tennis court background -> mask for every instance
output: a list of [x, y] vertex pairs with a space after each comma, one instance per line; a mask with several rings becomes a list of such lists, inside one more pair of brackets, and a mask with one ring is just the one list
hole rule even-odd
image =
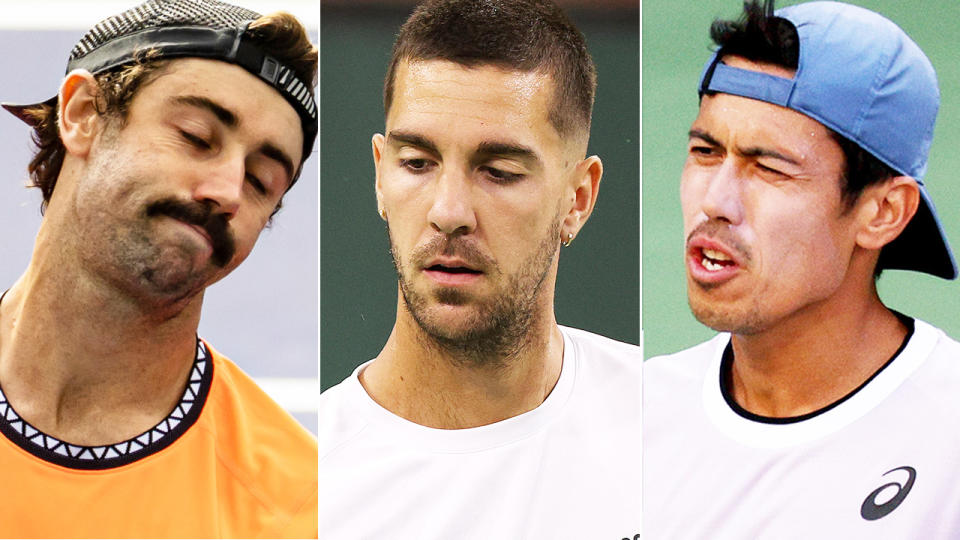
[[[236, 271], [207, 290], [199, 333], [218, 350], [232, 359], [312, 432], [316, 434], [318, 389], [317, 374], [318, 283], [317, 276], [317, 153], [307, 160], [300, 180], [288, 195], [272, 229], [264, 230], [253, 253]], [[62, 79], [70, 50], [88, 28], [100, 20], [136, 5], [140, 0], [100, 2], [5, 2], [0, 20], [0, 50], [7, 52], [0, 61], [0, 102], [33, 103], [54, 96]], [[27, 164], [32, 154], [27, 125], [0, 109], [0, 161], [3, 165], [0, 187], [0, 291], [9, 288], [24, 271], [30, 258], [36, 233], [41, 220], [39, 189], [25, 189]], [[279, 10], [292, 12], [309, 28], [316, 43], [319, 9], [318, 0], [235, 1], [264, 14]]]
[[[714, 332], [699, 324], [689, 313], [686, 298], [682, 222], [679, 197], [679, 179], [685, 155], [687, 132], [698, 110], [696, 86], [701, 69], [708, 56], [710, 22], [716, 17], [729, 18], [737, 16], [742, 4], [739, 0], [701, 0], [694, 2], [666, 0], [642, 0], [643, 145], [643, 319], [645, 357], [677, 351], [709, 338]], [[926, 52], [938, 73], [942, 99], [925, 181], [956, 255], [960, 246], [960, 100], [960, 1], [922, 0], [907, 2], [895, 0], [850, 1], [883, 14], [901, 26]], [[879, 281], [880, 296], [889, 307], [935, 324], [954, 337], [960, 336], [960, 283], [913, 272], [886, 271]], [[798, 2], [783, 2], [778, 5], [790, 5]]]
[[[389, 6], [324, 1], [321, 7], [321, 387], [325, 389], [341, 381], [359, 364], [374, 357], [385, 343], [395, 319], [397, 287], [385, 228], [376, 211], [370, 136], [383, 130], [382, 83], [395, 34], [411, 9], [412, 2], [392, 1]], [[595, 211], [572, 247], [561, 250], [556, 306], [558, 322], [639, 344], [639, 116], [638, 112], [639, 46], [637, 3], [608, 1], [589, 4], [595, 9], [570, 8], [570, 15], [586, 37], [588, 47], [598, 67], [599, 82], [589, 152], [598, 154], [604, 162], [604, 174]], [[626, 8], [610, 8], [611, 4], [627, 4]]]

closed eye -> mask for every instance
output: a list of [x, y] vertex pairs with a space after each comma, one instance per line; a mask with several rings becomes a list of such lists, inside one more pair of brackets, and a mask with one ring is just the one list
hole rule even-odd
[[485, 166], [480, 168], [489, 178], [498, 183], [509, 183], [518, 181], [524, 178], [523, 174], [512, 173], [492, 167]]
[[251, 174], [247, 173], [246, 177], [248, 181], [254, 188], [257, 191], [261, 194], [266, 194], [267, 190], [263, 183], [255, 176]]
[[182, 137], [192, 145], [196, 148], [206, 150], [211, 148], [212, 146], [206, 139], [183, 130], [179, 130]]
[[413, 174], [421, 174], [426, 172], [431, 168], [432, 164], [429, 160], [421, 158], [417, 158], [415, 159], [404, 159], [400, 160], [400, 166]]

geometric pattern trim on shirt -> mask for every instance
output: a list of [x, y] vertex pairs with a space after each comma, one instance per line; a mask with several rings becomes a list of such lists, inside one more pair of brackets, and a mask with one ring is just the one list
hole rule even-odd
[[40, 431], [21, 418], [9, 403], [0, 388], [0, 431], [10, 440], [25, 450], [42, 459], [69, 468], [89, 470], [114, 468], [128, 464], [155, 453], [170, 445], [192, 425], [199, 416], [207, 397], [212, 379], [213, 365], [205, 343], [198, 336], [195, 358], [185, 390], [179, 402], [168, 416], [146, 432], [122, 442], [99, 446], [84, 446], [67, 443]]

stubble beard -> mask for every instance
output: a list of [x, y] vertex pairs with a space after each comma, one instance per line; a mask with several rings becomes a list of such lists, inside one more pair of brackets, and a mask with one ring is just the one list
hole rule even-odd
[[[535, 250], [515, 274], [505, 277], [505, 281], [492, 298], [482, 301], [454, 289], [442, 289], [435, 294], [423, 294], [413, 286], [391, 236], [391, 253], [405, 307], [422, 332], [420, 338], [427, 347], [437, 348], [445, 352], [459, 364], [471, 367], [504, 367], [508, 359], [522, 350], [531, 339], [531, 331], [542, 317], [538, 304], [542, 289], [558, 251], [561, 220], [558, 214]], [[464, 305], [472, 302], [477, 308], [467, 320], [454, 325], [445, 324], [444, 316], [431, 312], [432, 304]]]
[[[694, 300], [692, 294], [688, 293], [688, 303], [694, 316], [699, 322], [712, 329], [719, 332], [727, 332], [738, 335], [754, 335], [763, 331], [767, 326], [760, 313], [759, 306], [752, 304], [741, 310], [727, 310], [720, 306], [714, 306], [709, 303]], [[695, 287], [700, 285], [691, 285]]]

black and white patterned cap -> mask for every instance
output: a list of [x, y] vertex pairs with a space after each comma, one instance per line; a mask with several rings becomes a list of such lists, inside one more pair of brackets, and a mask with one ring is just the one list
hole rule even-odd
[[[135, 61], [148, 50], [153, 51], [151, 59], [186, 57], [210, 58], [237, 64], [273, 87], [290, 103], [300, 116], [304, 137], [303, 160], [310, 153], [317, 133], [317, 107], [309, 81], [301, 81], [292, 69], [267, 54], [246, 35], [247, 25], [262, 16], [256, 12], [215, 0], [150, 0], [120, 14], [112, 16], [98, 23], [84, 35], [72, 50], [67, 65], [66, 74], [75, 69], [85, 69], [96, 75]], [[26, 121], [32, 123], [22, 110], [36, 105], [19, 105], [3, 104], [4, 108]], [[47, 102], [56, 103], [56, 96]]]

